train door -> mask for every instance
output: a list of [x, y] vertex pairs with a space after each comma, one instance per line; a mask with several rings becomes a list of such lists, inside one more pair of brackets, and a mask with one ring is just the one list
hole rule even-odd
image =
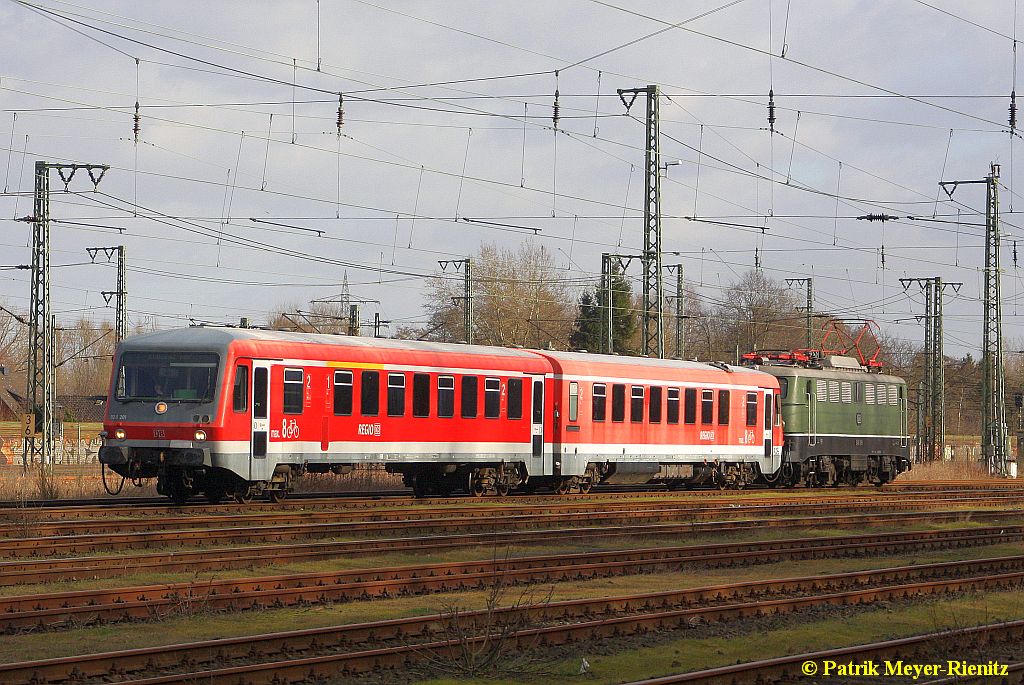
[[547, 473], [544, 467], [544, 411], [545, 403], [544, 376], [534, 376], [532, 380], [531, 417], [531, 448], [530, 475], [541, 475]]
[[815, 381], [808, 379], [807, 384], [808, 418], [808, 445], [814, 447], [817, 443], [817, 398], [815, 390]]
[[264, 471], [259, 465], [255, 464], [255, 460], [265, 460], [267, 456], [268, 440], [269, 434], [270, 366], [269, 362], [253, 360], [253, 387], [250, 465], [249, 476], [251, 481], [258, 475], [253, 471]]
[[764, 422], [763, 431], [764, 453], [765, 458], [769, 466], [770, 472], [774, 473], [780, 465], [773, 462], [773, 446], [774, 408], [774, 401], [775, 397], [772, 390], [770, 389], [764, 392]]

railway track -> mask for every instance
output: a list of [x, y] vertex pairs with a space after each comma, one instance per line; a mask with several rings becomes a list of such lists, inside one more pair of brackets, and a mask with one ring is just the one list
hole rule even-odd
[[[584, 544], [595, 540], [643, 536], [664, 536], [754, 530], [767, 526], [791, 529], [816, 526], [857, 527], [922, 520], [931, 523], [953, 522], [969, 520], [982, 521], [1015, 520], [1021, 518], [1018, 511], [926, 512], [919, 515], [901, 513], [789, 519], [784, 518], [733, 520], [696, 523], [567, 528], [396, 537], [370, 540], [356, 540], [274, 545], [260, 544], [254, 546], [110, 556], [33, 559], [0, 562], [0, 585], [18, 585], [123, 576], [126, 572], [193, 572], [251, 568], [283, 563], [409, 551], [423, 553], [449, 549], [479, 547], [502, 548], [535, 544], [568, 544], [578, 541]], [[1005, 525], [997, 529], [985, 528], [970, 529], [983, 536], [998, 530], [1009, 534], [1024, 532], [1024, 526]]]
[[[1024, 555], [739, 583], [594, 599], [581, 599], [444, 614], [214, 640], [0, 665], [0, 681], [10, 685], [48, 685], [62, 683], [117, 682], [147, 685], [178, 683], [289, 683], [356, 675], [388, 668], [405, 669], [428, 653], [444, 655], [498, 633], [519, 649], [697, 626], [724, 621], [778, 615], [817, 607], [859, 605], [958, 592], [1013, 588], [1024, 582]], [[782, 677], [789, 677], [793, 664], [828, 655], [863, 656], [878, 645], [868, 645], [757, 663], [658, 679], [644, 683], [695, 682], [721, 682], [719, 678], [754, 673], [763, 678], [760, 665], [768, 663]], [[969, 630], [895, 641], [901, 646], [925, 644]], [[464, 638], [453, 642], [453, 621]]]
[[233, 503], [213, 505], [197, 499], [180, 506], [170, 504], [166, 498], [94, 498], [70, 500], [16, 500], [0, 501], [0, 514], [13, 513], [53, 518], [74, 518], [84, 514], [100, 517], [104, 516], [157, 515], [194, 513], [200, 515], [246, 511], [280, 511], [284, 509], [301, 509], [335, 507], [340, 503], [347, 507], [409, 506], [465, 503], [470, 500], [483, 503], [597, 500], [620, 498], [702, 498], [707, 497], [740, 498], [756, 494], [776, 493], [784, 497], [806, 493], [842, 494], [900, 493], [917, 492], [923, 494], [1024, 491], [1024, 484], [1006, 480], [980, 480], [976, 481], [898, 481], [876, 489], [868, 486], [812, 489], [804, 488], [778, 490], [755, 488], [743, 491], [697, 490], [668, 490], [654, 486], [637, 487], [597, 486], [588, 495], [520, 494], [505, 498], [487, 498], [479, 500], [466, 496], [419, 499], [412, 497], [407, 490], [362, 492], [296, 493], [283, 502], [275, 504], [258, 501], [243, 506]]
[[[940, 549], [966, 548], [1024, 540], [1024, 525], [1003, 528], [916, 532], [686, 546], [523, 557], [492, 560], [428, 564], [229, 579], [0, 597], [0, 630], [13, 631], [112, 621], [157, 619], [187, 610], [229, 611], [464, 590], [498, 584], [505, 585], [563, 581], [654, 572], [686, 567], [735, 566], [807, 559], [876, 555]], [[1002, 562], [1024, 570], [1024, 555]]]
[[[494, 532], [500, 530], [533, 530], [553, 526], [603, 526], [656, 524], [688, 522], [697, 530], [700, 523], [720, 516], [722, 525], [740, 517], [768, 513], [774, 516], [762, 519], [778, 526], [844, 525], [858, 515], [862, 523], [871, 523], [899, 511], [902, 521], [921, 521], [933, 516], [950, 521], [950, 516], [981, 517], [1008, 510], [990, 509], [934, 509], [951, 502], [922, 500], [911, 502], [898, 502], [809, 505], [766, 505], [763, 509], [734, 507], [698, 508], [680, 505], [605, 509], [591, 506], [580, 509], [561, 510], [556, 507], [541, 513], [523, 513], [531, 510], [459, 512], [459, 515], [418, 518], [415, 512], [406, 517], [351, 517], [339, 513], [345, 520], [263, 524], [257, 519], [254, 525], [208, 527], [201, 521], [198, 525], [142, 531], [32, 537], [9, 537], [0, 540], [0, 558], [43, 557], [94, 552], [121, 552], [129, 550], [288, 542], [304, 539], [357, 537], [400, 533], [420, 535], [460, 532]], [[1020, 500], [980, 499], [973, 504], [1014, 505]], [[11, 528], [12, 535], [19, 529], [31, 536], [31, 523]], [[888, 513], [835, 513], [839, 511], [855, 512], [883, 508]], [[796, 512], [799, 516], [787, 518], [781, 514]], [[955, 505], [968, 504], [964, 499], [954, 500]]]
[[[611, 512], [684, 512], [693, 520], [706, 520], [714, 517], [759, 514], [798, 514], [849, 513], [883, 506], [888, 511], [903, 511], [950, 506], [975, 507], [1018, 506], [1024, 503], [1024, 492], [963, 496], [935, 496], [911, 494], [860, 497], [754, 498], [703, 501], [563, 502], [552, 500], [524, 506], [515, 504], [433, 507], [419, 507], [412, 511], [403, 509], [322, 511], [315, 514], [317, 524], [347, 522], [429, 520], [464, 516], [521, 516], [547, 514], [605, 514]], [[310, 511], [270, 512], [249, 514], [226, 514], [211, 516], [166, 516], [158, 518], [92, 519], [0, 523], [0, 554], [4, 553], [3, 539], [26, 539], [29, 531], [32, 538], [41, 538], [150, 532], [175, 533], [191, 529], [236, 528], [309, 523]]]

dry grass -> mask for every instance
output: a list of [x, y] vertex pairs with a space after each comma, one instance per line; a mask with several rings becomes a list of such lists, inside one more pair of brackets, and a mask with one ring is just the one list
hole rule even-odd
[[975, 461], [953, 460], [953, 461], [916, 464], [910, 471], [900, 475], [897, 480], [925, 481], [929, 480], [946, 481], [964, 481], [987, 480], [991, 479], [985, 467]]
[[[20, 466], [0, 468], [0, 500], [9, 501], [72, 499], [107, 497], [100, 475], [100, 465], [57, 465], [46, 468], [36, 466], [24, 471]], [[151, 484], [139, 489], [132, 488], [127, 484], [124, 493], [136, 496], [155, 496], [155, 487]], [[115, 488], [121, 477], [108, 471], [108, 483]]]
[[402, 475], [390, 474], [385, 471], [383, 465], [363, 465], [356, 467], [351, 473], [343, 475], [325, 474], [309, 474], [295, 481], [296, 492], [354, 492], [403, 489]]

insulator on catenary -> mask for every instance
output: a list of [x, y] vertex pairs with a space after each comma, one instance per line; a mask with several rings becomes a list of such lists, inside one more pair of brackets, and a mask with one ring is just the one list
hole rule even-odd
[[769, 127], [770, 132], [775, 133], [775, 125], [776, 119], [774, 97], [773, 89], [769, 89], [768, 119]]
[[560, 113], [559, 92], [557, 88], [556, 89], [554, 95], [553, 112], [552, 116], [553, 126], [556, 130], [558, 129], [560, 117]]
[[1011, 91], [1009, 110], [1009, 126], [1012, 133], [1016, 128], [1016, 120], [1017, 109], [1015, 101], [1015, 90]]
[[340, 136], [342, 128], [344, 121], [343, 94], [339, 93], [339, 102], [338, 106], [336, 123], [338, 135]]
[[886, 222], [884, 221], [896, 220], [900, 218], [894, 215], [880, 214], [868, 214], [861, 216], [857, 217], [858, 220], [866, 220], [870, 222], [877, 221]]
[[135, 104], [135, 112], [133, 118], [133, 130], [135, 144], [139, 141], [139, 137], [141, 129], [140, 105], [138, 101]]

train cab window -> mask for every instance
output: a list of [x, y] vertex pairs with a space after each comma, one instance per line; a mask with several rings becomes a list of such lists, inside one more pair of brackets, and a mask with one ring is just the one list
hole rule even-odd
[[653, 424], [660, 423], [662, 419], [662, 405], [663, 389], [659, 386], [651, 386], [650, 391], [648, 414], [648, 421]]
[[678, 424], [680, 416], [680, 392], [679, 388], [669, 388], [667, 391], [667, 424]]
[[405, 389], [406, 383], [405, 374], [401, 373], [392, 373], [388, 375], [387, 402], [387, 412], [388, 416], [403, 416], [405, 413]]
[[643, 421], [644, 386], [631, 386], [630, 411], [630, 418], [632, 423], [639, 423]]
[[612, 387], [612, 422], [623, 422], [625, 418], [625, 385], [621, 384], [614, 384]]
[[569, 387], [568, 420], [575, 423], [578, 419], [579, 393], [579, 386], [578, 382], [570, 382]]
[[693, 388], [685, 388], [684, 409], [684, 420], [685, 424], [695, 424], [697, 415], [697, 391]]
[[478, 410], [478, 378], [474, 376], [463, 376], [461, 383], [461, 416], [464, 418], [476, 418]]
[[335, 371], [333, 384], [334, 388], [333, 411], [334, 415], [349, 416], [352, 414], [353, 398], [353, 373], [350, 371]]
[[454, 392], [455, 382], [453, 376], [439, 376], [437, 382], [437, 397], [438, 417], [445, 418], [451, 418], [454, 414]]
[[714, 413], [713, 415], [714, 392], [713, 390], [702, 390], [701, 403], [701, 424], [712, 425]]
[[781, 377], [778, 379], [780, 390], [780, 398], [785, 399], [788, 395], [789, 383], [789, 379]]
[[729, 425], [730, 419], [730, 391], [726, 390], [719, 390], [718, 395], [718, 425]]
[[592, 390], [592, 420], [596, 422], [601, 422], [605, 421], [606, 413], [606, 388], [605, 384], [598, 384], [594, 383]]
[[757, 422], [758, 401], [756, 392], [746, 392], [746, 426], [755, 426]]
[[233, 391], [233, 411], [238, 412], [245, 412], [248, 408], [248, 366], [240, 365], [236, 367]]
[[485, 378], [485, 418], [498, 418], [500, 414], [500, 379], [496, 378]]
[[304, 374], [303, 369], [284, 369], [283, 397], [283, 412], [286, 414], [301, 414], [303, 409], [303, 396]]
[[511, 378], [508, 380], [507, 415], [508, 420], [518, 420], [522, 418], [523, 412], [523, 380], [520, 378]]
[[430, 417], [430, 377], [428, 374], [418, 373], [413, 375], [413, 417]]
[[366, 416], [377, 416], [379, 412], [380, 376], [379, 371], [364, 371], [361, 373], [360, 394], [360, 403], [361, 415]]

